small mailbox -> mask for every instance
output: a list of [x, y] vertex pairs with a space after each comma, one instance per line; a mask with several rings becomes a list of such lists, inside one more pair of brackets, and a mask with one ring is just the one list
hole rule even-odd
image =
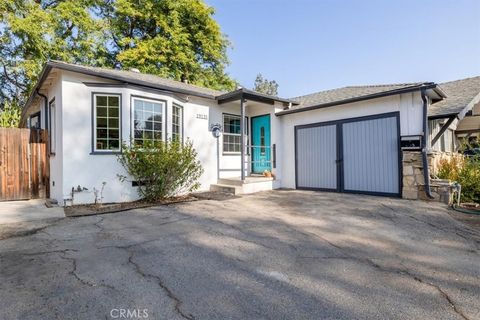
[[422, 136], [420, 135], [415, 135], [413, 136], [402, 136], [401, 139], [401, 149], [404, 150], [421, 150], [422, 148]]

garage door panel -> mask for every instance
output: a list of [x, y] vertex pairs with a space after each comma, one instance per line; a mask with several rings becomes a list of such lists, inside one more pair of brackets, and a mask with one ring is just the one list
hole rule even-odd
[[335, 190], [337, 187], [336, 155], [337, 151], [336, 146], [337, 142], [336, 135], [336, 125], [330, 125], [326, 126], [321, 126], [298, 129], [296, 138], [297, 148], [297, 188], [304, 188], [329, 189]]
[[344, 190], [377, 193], [384, 193], [399, 194], [398, 157], [398, 144], [397, 121], [396, 117], [384, 118], [344, 123], [342, 124], [343, 142], [343, 164]]

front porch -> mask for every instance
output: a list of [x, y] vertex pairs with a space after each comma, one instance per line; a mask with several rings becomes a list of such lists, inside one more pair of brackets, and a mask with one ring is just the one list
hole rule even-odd
[[[217, 123], [212, 123], [212, 130], [217, 140], [217, 184], [211, 185], [211, 191], [222, 191], [237, 194], [254, 192], [274, 189], [278, 183], [278, 179], [281, 178], [277, 168], [277, 153], [279, 149], [278, 141], [281, 141], [280, 132], [280, 121], [275, 114], [292, 105], [293, 102], [242, 88], [217, 98], [221, 113], [217, 117]], [[263, 177], [264, 172], [273, 177]]]

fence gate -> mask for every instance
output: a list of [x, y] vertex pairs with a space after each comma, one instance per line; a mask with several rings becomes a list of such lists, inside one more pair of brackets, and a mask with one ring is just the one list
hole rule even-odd
[[12, 128], [0, 128], [0, 201], [32, 199], [37, 198], [45, 198], [49, 196], [49, 164], [47, 151], [48, 141], [48, 135], [46, 130], [34, 129]]

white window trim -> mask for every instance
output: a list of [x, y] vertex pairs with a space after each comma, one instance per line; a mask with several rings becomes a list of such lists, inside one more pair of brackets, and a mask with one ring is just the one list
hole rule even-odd
[[145, 97], [143, 96], [131, 95], [131, 103], [130, 128], [131, 126], [130, 135], [130, 144], [133, 145], [135, 137], [134, 134], [135, 128], [134, 124], [135, 100], [146, 101], [162, 105], [162, 141], [166, 141], [167, 133], [166, 131], [167, 127], [167, 101], [165, 100]]
[[[229, 155], [239, 155], [242, 153], [239, 151], [225, 151], [224, 148], [224, 140], [223, 140], [225, 135], [232, 136], [236, 136], [240, 137], [241, 135], [242, 134], [237, 134], [229, 133], [225, 132], [225, 116], [233, 117], [237, 117], [241, 119], [241, 115], [232, 114], [228, 113], [222, 113], [222, 154]], [[248, 144], [249, 138], [249, 117], [245, 116], [245, 127], [244, 129], [246, 130], [247, 134], [245, 134], [245, 138], [244, 143], [245, 141], [245, 148]], [[247, 154], [247, 152], [244, 153]]]
[[[92, 143], [93, 143], [92, 149], [94, 153], [100, 154], [102, 153], [106, 154], [117, 153], [121, 152], [122, 140], [122, 94], [118, 93], [92, 93], [93, 119], [92, 121], [93, 125], [93, 139]], [[117, 96], [119, 99], [119, 139], [119, 145], [118, 149], [97, 149], [97, 110], [96, 97], [100, 96], [107, 96], [105, 97], [113, 96]]]
[[174, 125], [173, 120], [174, 111], [173, 113], [174, 108], [179, 108], [180, 110], [180, 117], [179, 130], [179, 134], [180, 138], [179, 141], [182, 142], [184, 141], [184, 107], [181, 105], [177, 103], [173, 102], [172, 105], [171, 125], [171, 130], [170, 135], [173, 140], [174, 131], [173, 128]]

